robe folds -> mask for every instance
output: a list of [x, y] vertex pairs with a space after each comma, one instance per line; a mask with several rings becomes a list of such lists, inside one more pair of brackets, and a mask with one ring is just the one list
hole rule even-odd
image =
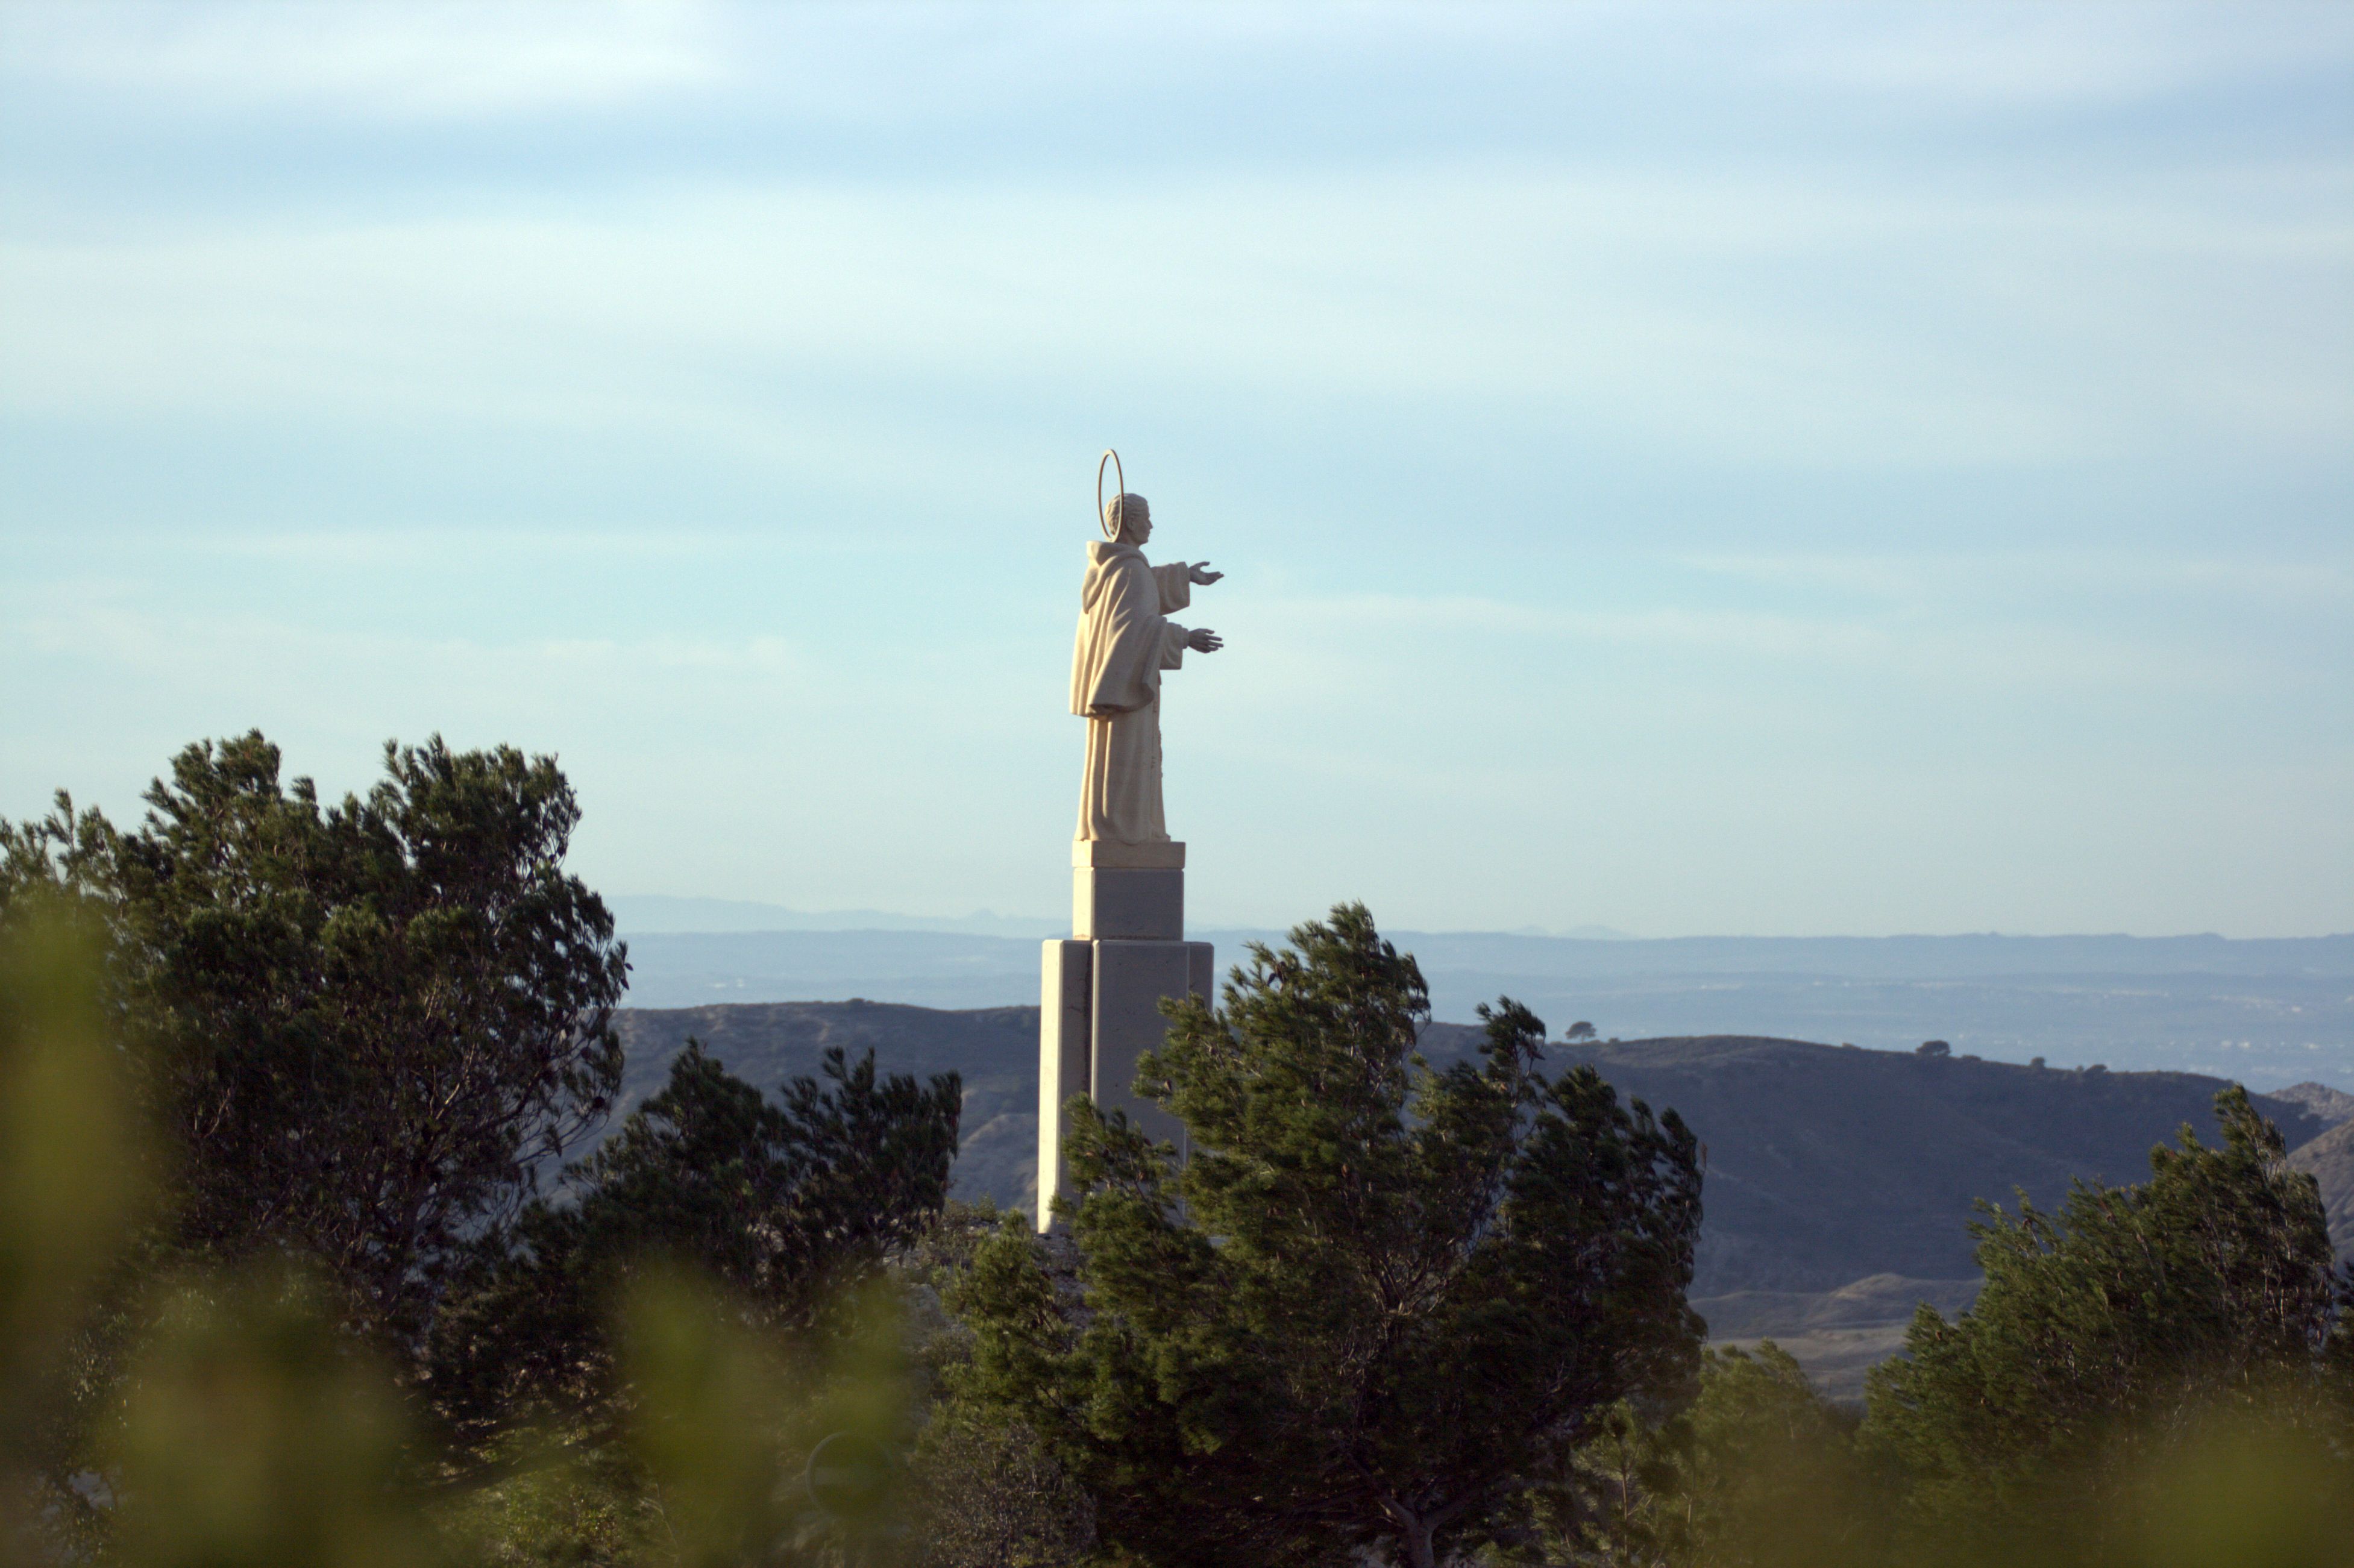
[[1190, 604], [1189, 567], [1184, 563], [1152, 567], [1134, 544], [1090, 542], [1073, 664], [1071, 711], [1087, 721], [1087, 744], [1077, 839], [1128, 842], [1166, 842], [1159, 715], [1160, 672], [1181, 667], [1188, 631], [1165, 616]]

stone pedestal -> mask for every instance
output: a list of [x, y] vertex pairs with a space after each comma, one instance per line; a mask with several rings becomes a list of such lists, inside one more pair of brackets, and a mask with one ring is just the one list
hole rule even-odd
[[1107, 1110], [1119, 1108], [1152, 1138], [1182, 1145], [1183, 1129], [1174, 1118], [1134, 1095], [1136, 1058], [1163, 1043], [1168, 1023], [1158, 1010], [1161, 999], [1214, 992], [1213, 945], [1183, 940], [1183, 843], [1121, 844], [1078, 841], [1074, 848], [1074, 937], [1044, 943], [1041, 1033], [1037, 1221], [1041, 1231], [1049, 1227], [1053, 1197], [1063, 1184], [1064, 1101], [1084, 1093]]

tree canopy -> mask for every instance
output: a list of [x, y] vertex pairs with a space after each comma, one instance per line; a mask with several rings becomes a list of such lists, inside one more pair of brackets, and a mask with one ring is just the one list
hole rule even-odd
[[1428, 997], [1416, 962], [1382, 939], [1363, 906], [1346, 906], [1293, 931], [1283, 952], [1256, 946], [1214, 1010], [1197, 998], [1172, 1006], [1167, 1046], [1140, 1062], [1138, 1088], [1186, 1126], [1190, 1160], [1076, 1099], [1067, 1155], [1077, 1201], [1066, 1206], [1082, 1302], [1060, 1297], [1036, 1243], [1013, 1225], [981, 1250], [959, 1302], [978, 1336], [968, 1388], [1037, 1436], [1097, 1497], [1102, 1539], [1150, 1563], [1331, 1562], [1378, 1542], [1426, 1568], [1451, 1540], [1474, 1541], [1511, 1495], [1561, 1464], [1601, 1413], [1629, 1393], [1678, 1397], [1695, 1376], [1701, 1324], [1685, 1304], [1702, 1184], [1693, 1138], [1676, 1118], [1626, 1105], [1587, 1067], [1550, 1079], [1539, 1069], [1544, 1025], [1509, 1000], [1489, 1010], [1480, 1062], [1434, 1070], [1415, 1051]]
[[1622, 1400], [1581, 1448], [1566, 1482], [1531, 1493], [1532, 1552], [1507, 1561], [1735, 1568], [1826, 1568], [1889, 1562], [1876, 1496], [1852, 1452], [1853, 1416], [1827, 1404], [1791, 1355], [1766, 1339], [1753, 1351], [1723, 1346], [1705, 1351], [1697, 1396], [1689, 1406], [1663, 1411]]
[[2056, 1213], [2021, 1202], [2015, 1216], [1989, 1207], [1973, 1229], [1986, 1283], [1973, 1308], [1951, 1322], [1924, 1306], [1907, 1333], [1906, 1356], [1872, 1370], [1865, 1441], [1902, 1468], [1916, 1509], [1934, 1517], [2000, 1522], [2131, 1468], [2217, 1410], [2235, 1404], [2354, 1435], [2354, 1351], [2344, 1312], [2354, 1301], [2354, 1276], [2337, 1274], [2314, 1181], [2287, 1167], [2282, 1138], [2236, 1086], [2216, 1097], [2224, 1141], [2210, 1146], [2184, 1127], [2178, 1147], [2153, 1150], [2149, 1181], [2121, 1188], [2079, 1181]]
[[0, 915], [47, 897], [74, 899], [103, 915], [111, 937], [111, 984], [136, 1074], [157, 1120], [173, 1133], [178, 1192], [171, 1226], [175, 1244], [224, 1257], [282, 1246], [324, 1261], [362, 1311], [390, 1340], [416, 1350], [446, 1274], [472, 1234], [514, 1213], [535, 1187], [535, 1171], [601, 1122], [620, 1077], [622, 1052], [610, 1016], [625, 988], [626, 954], [602, 902], [562, 865], [579, 809], [556, 761], [504, 748], [455, 753], [437, 737], [419, 748], [387, 744], [384, 779], [366, 795], [323, 807], [308, 778], [281, 785], [281, 752], [259, 734], [187, 747], [146, 793], [146, 820], [128, 832], [63, 797], [47, 821], [7, 826], [0, 839]]
[[631, 1113], [614, 1137], [570, 1171], [565, 1192], [532, 1202], [513, 1227], [483, 1238], [474, 1268], [437, 1321], [434, 1362], [437, 1403], [461, 1430], [486, 1434], [530, 1411], [590, 1415], [610, 1393], [606, 1317], [629, 1272], [648, 1261], [684, 1266], [728, 1288], [739, 1308], [769, 1327], [805, 1330], [853, 1299], [890, 1253], [913, 1239], [938, 1215], [946, 1198], [962, 1097], [958, 1075], [940, 1075], [922, 1087], [907, 1075], [878, 1076], [871, 1052], [853, 1066], [839, 1047], [826, 1052], [821, 1080], [801, 1075], [771, 1100], [693, 1044], [673, 1061], [665, 1088]]

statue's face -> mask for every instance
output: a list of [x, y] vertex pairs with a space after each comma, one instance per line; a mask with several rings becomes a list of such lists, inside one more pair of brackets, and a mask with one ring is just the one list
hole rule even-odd
[[1117, 517], [1116, 542], [1140, 546], [1151, 535], [1151, 521], [1149, 504], [1142, 496], [1129, 493], [1107, 506], [1104, 514], [1105, 524], [1111, 526]]

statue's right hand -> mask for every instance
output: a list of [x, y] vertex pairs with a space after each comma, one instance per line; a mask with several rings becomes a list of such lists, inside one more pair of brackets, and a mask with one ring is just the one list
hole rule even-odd
[[1223, 647], [1223, 640], [1214, 631], [1207, 629], [1194, 629], [1188, 631], [1187, 645], [1193, 651], [1204, 653], [1214, 652]]

